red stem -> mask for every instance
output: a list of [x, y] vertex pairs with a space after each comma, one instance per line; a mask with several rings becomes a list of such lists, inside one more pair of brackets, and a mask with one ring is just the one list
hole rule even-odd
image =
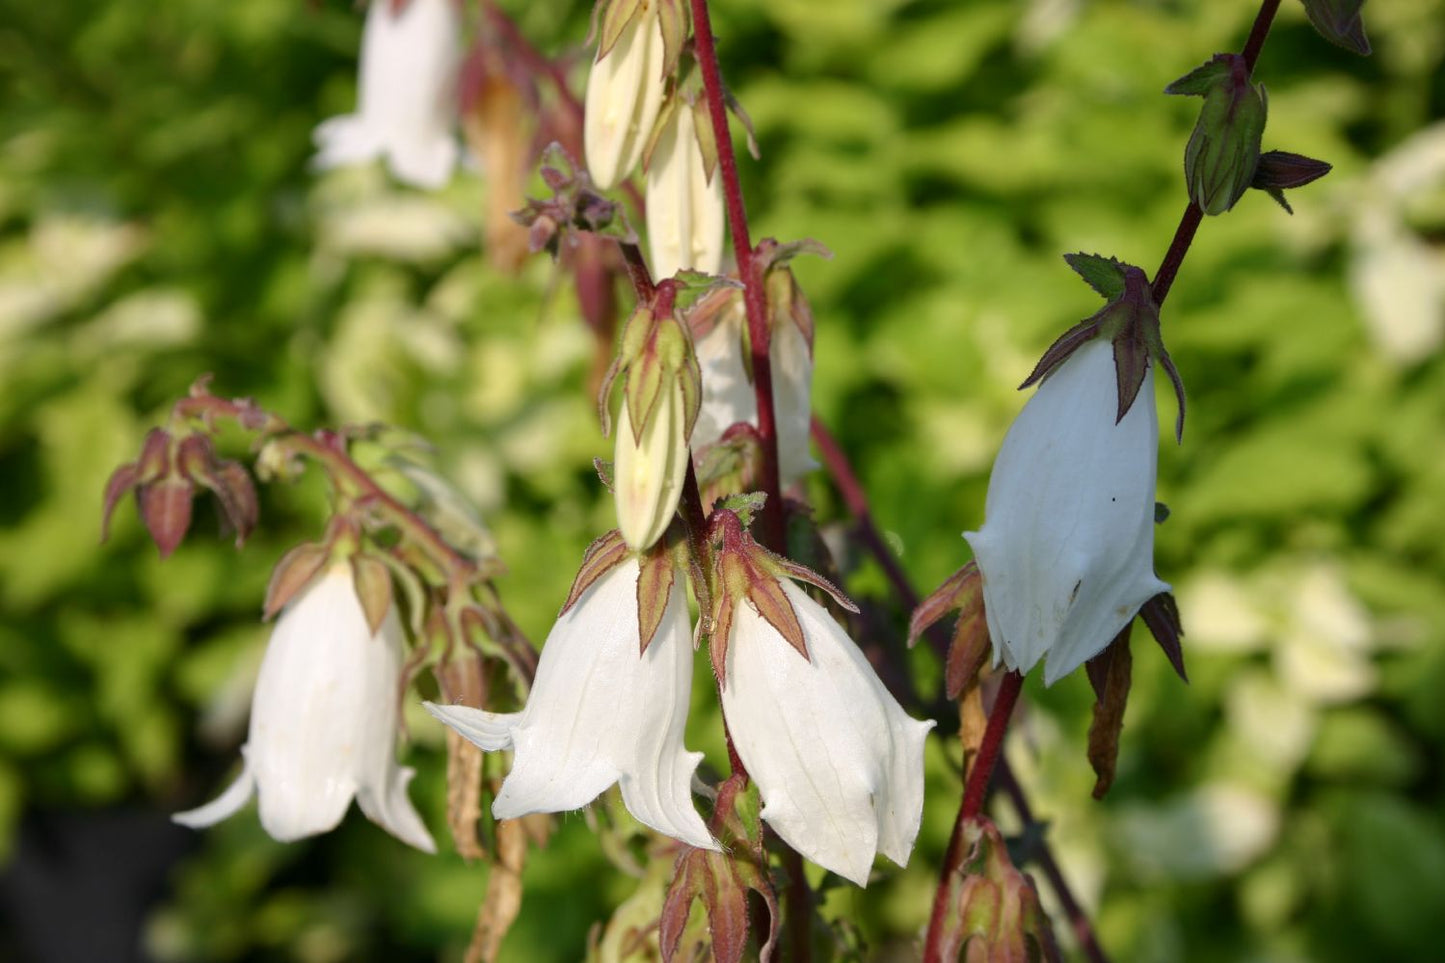
[[722, 179], [729, 225], [740, 278], [744, 286], [744, 301], [748, 323], [755, 396], [758, 413], [758, 430], [763, 456], [762, 483], [767, 499], [759, 520], [761, 539], [767, 547], [780, 551], [784, 549], [783, 519], [770, 355], [771, 330], [768, 324], [764, 280], [758, 270], [751, 242], [735, 152], [728, 124], [726, 103], [706, 0], [690, 0], [693, 23], [695, 57], [700, 68], [718, 151], [718, 170]]
[[970, 769], [964, 795], [947, 849], [935, 898], [924, 948], [923, 963], [943, 963], [942, 949], [943, 925], [948, 915], [950, 901], [956, 896], [956, 890], [950, 883], [950, 877], [957, 872], [964, 856], [964, 829], [967, 823], [981, 814], [989, 782], [1000, 751], [1009, 720], [1021, 691], [1023, 676], [1017, 672], [1008, 672], [1004, 677], [997, 693], [978, 752]]
[[[1201, 208], [1191, 200], [1184, 212], [1169, 248], [1164, 257], [1151, 285], [1151, 293], [1157, 306], [1162, 306], [1170, 290], [1204, 216]], [[1280, 5], [1280, 0], [1263, 0], [1242, 52], [1247, 70], [1251, 76]]]

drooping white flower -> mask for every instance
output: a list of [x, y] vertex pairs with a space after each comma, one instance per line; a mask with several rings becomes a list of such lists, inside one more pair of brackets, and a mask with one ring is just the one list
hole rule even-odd
[[435, 844], [406, 793], [414, 771], [395, 763], [399, 708], [398, 687], [403, 658], [403, 631], [394, 606], [388, 610], [380, 630], [373, 635], [355, 588], [350, 567], [345, 562], [333, 564], [282, 611], [264, 657], [253, 699], [248, 741], [242, 749], [243, 772], [215, 801], [174, 816], [176, 822], [199, 829], [235, 814], [255, 793], [263, 826], [274, 839], [286, 842], [327, 831], [338, 824], [354, 796], [366, 816], [406, 843], [432, 853]]
[[393, 174], [403, 182], [420, 188], [439, 189], [449, 180], [460, 152], [455, 136], [457, 79], [461, 61], [461, 18], [457, 0], [410, 0], [398, 11], [393, 0], [372, 0], [367, 13], [360, 62], [357, 112], [328, 119], [316, 128], [314, 138], [319, 150], [313, 164], [321, 169], [360, 164], [384, 155]]
[[883, 685], [861, 652], [827, 611], [791, 582], [779, 583], [800, 624], [809, 657], [805, 659], [748, 601], [737, 602], [725, 655], [726, 677], [721, 699], [735, 746], [765, 803], [760, 814], [791, 847], [810, 860], [862, 886], [866, 884], [877, 852], [905, 866], [919, 828], [923, 798], [923, 750], [926, 733], [935, 723], [911, 719]]
[[707, 177], [703, 154], [696, 135], [694, 109], [684, 101], [678, 103], [662, 130], [649, 162], [646, 181], [646, 215], [652, 274], [657, 278], [669, 278], [685, 268], [718, 275], [722, 266], [725, 217], [725, 206], [720, 174], [715, 171], [711, 181]]
[[655, 3], [643, 3], [618, 36], [613, 47], [595, 61], [588, 79], [585, 97], [584, 145], [588, 170], [594, 182], [602, 189], [613, 188], [636, 168], [658, 115], [665, 90], [664, 64], [667, 56]]
[[629, 558], [599, 577], [557, 621], [544, 644], [530, 696], [522, 712], [503, 714], [459, 706], [426, 705], [430, 712], [480, 748], [515, 751], [514, 764], [493, 804], [494, 817], [506, 819], [539, 812], [557, 812], [582, 808], [615, 783], [619, 783], [624, 804], [638, 820], [656, 830], [700, 848], [717, 848], [692, 802], [689, 785], [702, 754], [684, 750], [683, 735], [691, 688], [692, 648], [683, 580], [674, 579], [659, 627], [646, 650], [639, 655], [638, 562]]
[[[716, 442], [729, 427], [742, 421], [757, 425], [756, 395], [744, 359], [746, 318], [739, 298], [736, 306], [720, 313], [713, 328], [696, 339], [696, 352], [702, 376], [702, 403], [690, 441], [695, 450]], [[812, 350], [802, 330], [794, 323], [784, 323], [773, 328], [769, 352], [774, 391], [774, 407], [778, 436], [779, 471], [784, 486], [817, 468], [809, 449], [811, 413]]]
[[1045, 683], [1052, 684], [1104, 649], [1149, 598], [1170, 588], [1153, 573], [1153, 550], [1158, 431], [1151, 362], [1136, 400], [1117, 424], [1118, 392], [1112, 342], [1101, 337], [1084, 344], [1041, 383], [1007, 433], [991, 474], [987, 497], [985, 523], [979, 531], [965, 533], [982, 572], [986, 616], [995, 648], [995, 662], [1025, 673], [1046, 656]]

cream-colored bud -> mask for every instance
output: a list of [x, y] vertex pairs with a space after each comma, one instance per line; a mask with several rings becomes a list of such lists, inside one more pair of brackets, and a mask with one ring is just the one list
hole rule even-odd
[[588, 168], [595, 184], [602, 189], [613, 188], [637, 166], [661, 107], [665, 86], [663, 73], [664, 45], [655, 6], [650, 0], [645, 0], [636, 15], [621, 33], [612, 49], [595, 61], [588, 79], [585, 101], [584, 143]]
[[619, 528], [628, 546], [638, 551], [648, 548], [662, 535], [675, 514], [681, 493], [688, 455], [682, 389], [673, 378], [663, 387], [653, 412], [642, 428], [639, 439], [635, 437], [626, 399], [621, 406], [615, 430], [616, 445], [613, 481]]
[[653, 275], [658, 279], [671, 277], [681, 270], [694, 270], [717, 275], [722, 267], [725, 215], [725, 207], [720, 174], [708, 181], [702, 151], [697, 140], [693, 110], [685, 103], [679, 103], [660, 134], [647, 171], [646, 188], [647, 229]]

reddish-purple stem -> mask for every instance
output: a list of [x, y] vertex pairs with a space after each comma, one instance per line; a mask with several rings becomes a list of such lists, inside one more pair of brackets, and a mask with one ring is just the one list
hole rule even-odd
[[783, 520], [770, 356], [771, 331], [768, 324], [764, 280], [759, 273], [750, 240], [749, 230], [734, 148], [729, 129], [726, 103], [708, 9], [707, 0], [690, 0], [693, 23], [695, 57], [700, 67], [718, 152], [718, 172], [722, 179], [728, 219], [739, 276], [744, 286], [744, 301], [748, 323], [754, 387], [758, 414], [758, 433], [763, 454], [762, 487], [768, 497], [759, 521], [761, 538], [764, 544], [777, 551], [784, 550]]
[[[1184, 212], [1171, 243], [1152, 282], [1151, 292], [1156, 305], [1162, 306], [1170, 290], [1204, 216], [1201, 208], [1192, 199]], [[1280, 0], [1263, 0], [1242, 52], [1247, 70], [1252, 74], [1280, 4]]]
[[1008, 672], [1003, 678], [988, 718], [986, 729], [968, 776], [964, 794], [947, 849], [935, 898], [924, 946], [923, 963], [942, 963], [943, 926], [948, 914], [950, 901], [957, 895], [950, 883], [950, 877], [957, 872], [964, 857], [964, 829], [967, 823], [981, 814], [989, 782], [1000, 751], [1008, 723], [1022, 687], [1023, 675], [1017, 672]]

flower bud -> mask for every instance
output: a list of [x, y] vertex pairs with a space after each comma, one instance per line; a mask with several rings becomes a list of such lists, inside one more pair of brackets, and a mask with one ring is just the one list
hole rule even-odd
[[1205, 102], [1186, 149], [1185, 160], [1186, 183], [1192, 200], [1208, 215], [1227, 213], [1251, 185], [1261, 153], [1261, 140], [1267, 113], [1267, 98], [1263, 86], [1251, 82], [1249, 67], [1240, 55], [1219, 55], [1213, 60], [1170, 85], [1166, 93], [1201, 95]]
[[658, 115], [665, 90], [663, 35], [653, 0], [642, 0], [609, 49], [602, 43], [589, 76], [585, 98], [584, 143], [588, 169], [595, 184], [604, 190], [615, 186], [637, 166]]
[[653, 276], [667, 279], [682, 270], [693, 270], [717, 275], [722, 267], [725, 213], [721, 181], [715, 170], [710, 178], [696, 131], [698, 122], [694, 105], [678, 100], [667, 117], [649, 159], [646, 184], [646, 215]]
[[619, 527], [628, 546], [638, 551], [649, 547], [662, 535], [675, 514], [681, 494], [688, 455], [682, 387], [674, 381], [663, 387], [651, 414], [638, 428], [634, 428], [626, 402], [620, 408], [615, 440], [614, 489]]
[[1303, 0], [1307, 16], [1320, 35], [1332, 43], [1360, 55], [1370, 55], [1371, 47], [1364, 29], [1361, 13], [1365, 0]]

